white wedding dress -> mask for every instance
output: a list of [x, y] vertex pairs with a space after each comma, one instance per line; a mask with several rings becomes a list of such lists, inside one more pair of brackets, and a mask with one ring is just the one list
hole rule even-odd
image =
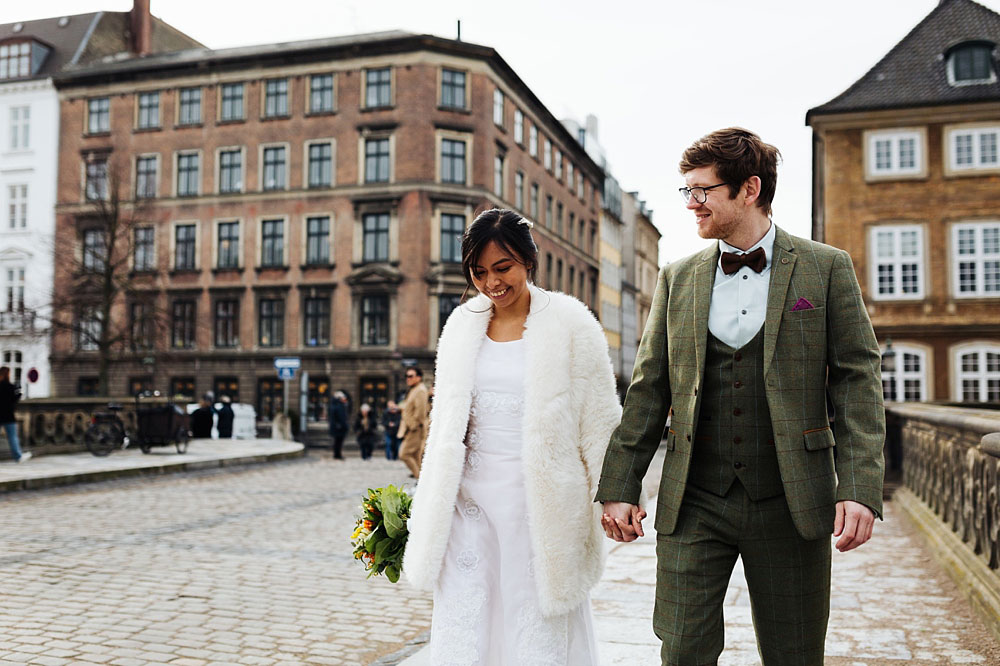
[[[525, 360], [523, 340], [499, 343], [486, 337], [477, 360], [465, 464], [442, 570], [435, 589], [430, 644], [430, 663], [436, 666], [597, 666], [597, 659], [589, 597], [574, 612], [547, 619], [539, 611], [528, 528], [525, 486], [521, 458]], [[555, 533], [544, 538], [559, 539]]]

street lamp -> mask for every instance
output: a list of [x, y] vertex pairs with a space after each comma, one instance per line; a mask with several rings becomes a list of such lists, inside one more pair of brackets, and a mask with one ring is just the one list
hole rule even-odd
[[885, 349], [882, 354], [881, 357], [882, 370], [891, 373], [896, 371], [896, 353], [892, 348], [892, 339], [887, 337]]

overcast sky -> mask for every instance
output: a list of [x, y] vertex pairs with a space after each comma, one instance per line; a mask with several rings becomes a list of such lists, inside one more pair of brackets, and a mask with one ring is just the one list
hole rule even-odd
[[[676, 167], [681, 152], [691, 141], [715, 129], [739, 124], [777, 146], [784, 156], [773, 209], [775, 222], [796, 235], [810, 235], [811, 179], [811, 131], [803, 124], [806, 111], [833, 98], [866, 72], [937, 4], [937, 0], [841, 0], [833, 3], [802, 0], [710, 0], [682, 3], [660, 0], [548, 2], [533, 0], [478, 2], [447, 0], [282, 0], [278, 3], [248, 0], [151, 0], [152, 13], [212, 48], [287, 41], [395, 29], [455, 38], [457, 19], [461, 19], [463, 40], [494, 47], [556, 116], [582, 119], [591, 112], [600, 119], [600, 137], [614, 174], [625, 190], [637, 191], [654, 211], [654, 222], [664, 235], [660, 261], [676, 260], [707, 245], [695, 233], [692, 214], [685, 210], [676, 190], [683, 184]], [[128, 11], [132, 0], [33, 0], [29, 3], [0, 1], [0, 23], [101, 10]], [[979, 0], [981, 4], [1000, 12], [1000, 0]]]

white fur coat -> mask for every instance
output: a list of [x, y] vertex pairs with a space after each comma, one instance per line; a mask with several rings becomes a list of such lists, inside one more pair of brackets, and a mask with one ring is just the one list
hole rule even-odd
[[[566, 613], [580, 604], [602, 573], [604, 558], [604, 533], [599, 523], [601, 508], [594, 500], [606, 446], [621, 414], [604, 331], [588, 309], [574, 297], [529, 286], [532, 300], [523, 335], [526, 347], [522, 455], [528, 511], [528, 528], [533, 551], [540, 608], [547, 617]], [[427, 446], [408, 526], [410, 532], [403, 564], [404, 576], [418, 588], [432, 590], [441, 571], [465, 460], [465, 438], [471, 406], [474, 368], [491, 316], [490, 301], [481, 294], [456, 310], [449, 318], [438, 343], [434, 397]]]

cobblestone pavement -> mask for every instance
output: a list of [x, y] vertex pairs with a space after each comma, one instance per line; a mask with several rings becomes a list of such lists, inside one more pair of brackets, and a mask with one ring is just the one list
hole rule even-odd
[[0, 498], [0, 663], [64, 664], [93, 663], [125, 666], [169, 663], [180, 666], [211, 664], [368, 664], [381, 654], [391, 652], [429, 626], [430, 600], [403, 585], [393, 585], [382, 579], [365, 580], [361, 565], [352, 559], [348, 540], [361, 497], [368, 487], [409, 481], [404, 465], [383, 460], [335, 462], [315, 452], [305, 459], [238, 469], [108, 482], [55, 490], [14, 493]]

